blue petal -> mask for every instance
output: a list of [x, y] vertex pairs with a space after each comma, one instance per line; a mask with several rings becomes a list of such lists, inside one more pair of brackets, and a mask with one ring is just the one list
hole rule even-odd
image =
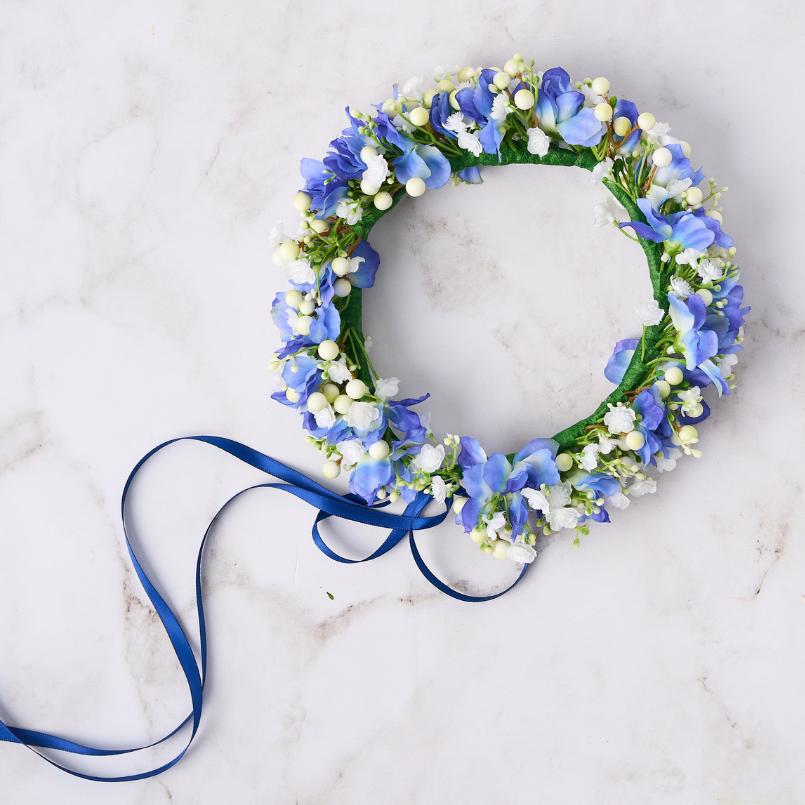
[[691, 214], [686, 214], [673, 225], [672, 239], [684, 248], [690, 248], [703, 252], [715, 241], [715, 235], [701, 219]]
[[555, 457], [558, 451], [558, 444], [554, 439], [546, 438], [535, 438], [530, 441], [514, 455], [514, 461], [517, 462], [524, 460], [538, 451], [543, 450], [547, 450], [552, 457]]
[[352, 257], [362, 257], [363, 261], [360, 265], [357, 271], [348, 275], [349, 280], [353, 286], [361, 288], [368, 288], [374, 286], [375, 276], [380, 264], [380, 258], [378, 252], [372, 248], [370, 244], [366, 241], [362, 241], [355, 249], [352, 254]]
[[457, 460], [462, 469], [466, 469], [473, 466], [485, 463], [487, 459], [487, 455], [476, 438], [470, 437], [461, 437], [460, 442], [460, 449]]
[[471, 184], [479, 184], [483, 182], [481, 175], [480, 167], [472, 166], [461, 170], [457, 173], [457, 177], [463, 182]]
[[487, 462], [484, 466], [483, 473], [484, 480], [493, 492], [499, 493], [504, 491], [506, 482], [512, 468], [506, 457], [501, 453], [495, 453], [490, 456]]
[[557, 124], [557, 128], [565, 142], [572, 145], [578, 145], [586, 147], [591, 147], [599, 143], [605, 132], [605, 126], [596, 118], [592, 109], [585, 108], [573, 117]]
[[416, 151], [427, 167], [429, 171], [428, 177], [421, 177], [425, 179], [425, 184], [428, 189], [436, 189], [442, 187], [449, 181], [451, 173], [450, 163], [437, 147], [428, 145], [418, 145]]
[[478, 138], [482, 146], [485, 153], [492, 154], [499, 154], [501, 144], [503, 137], [503, 129], [498, 127], [497, 121], [490, 119], [482, 129], [478, 133]]
[[[567, 121], [577, 115], [581, 109], [584, 103], [584, 96], [581, 92], [574, 90], [562, 93], [556, 97], [556, 102], [558, 114], [557, 116], [558, 124]], [[600, 121], [598, 125], [600, 128]]]
[[686, 333], [692, 329], [694, 324], [694, 316], [687, 305], [675, 294], [668, 293], [669, 306], [668, 310], [673, 326], [678, 332], [682, 334]]
[[491, 496], [492, 492], [489, 486], [484, 479], [484, 472], [485, 464], [477, 464], [464, 471], [461, 483], [468, 496], [482, 505], [486, 503]]
[[639, 342], [638, 338], [622, 339], [617, 342], [609, 359], [604, 370], [604, 374], [607, 379], [614, 384], [617, 385], [621, 382]]
[[376, 460], [369, 458], [363, 458], [351, 473], [349, 481], [350, 490], [368, 503], [373, 503], [376, 498], [377, 491], [391, 482], [394, 477], [391, 463], [388, 459]]
[[418, 149], [412, 147], [400, 156], [393, 160], [397, 178], [403, 184], [412, 178], [418, 178], [427, 179], [430, 175], [430, 170], [425, 161], [418, 153]]

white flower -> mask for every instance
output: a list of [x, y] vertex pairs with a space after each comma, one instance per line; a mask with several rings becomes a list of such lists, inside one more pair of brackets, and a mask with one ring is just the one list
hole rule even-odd
[[586, 105], [593, 107], [605, 101], [604, 97], [594, 91], [590, 84], [582, 83], [579, 89], [585, 97]]
[[436, 503], [440, 504], [445, 501], [447, 488], [444, 479], [438, 475], [434, 475], [431, 479], [431, 489], [430, 493]]
[[556, 509], [552, 509], [548, 514], [548, 522], [552, 530], [557, 531], [566, 528], [575, 528], [581, 516], [581, 515], [575, 508], [569, 507], [563, 507]]
[[720, 279], [723, 274], [723, 268], [720, 260], [708, 259], [702, 259], [696, 268], [698, 274], [704, 283], [711, 283]]
[[470, 152], [475, 156], [480, 156], [483, 150], [481, 143], [477, 135], [473, 133], [465, 131], [458, 132], [457, 141], [458, 146]]
[[638, 309], [638, 314], [641, 325], [650, 326], [658, 324], [663, 318], [664, 312], [655, 299], [641, 305]]
[[530, 488], [525, 488], [520, 491], [528, 504], [533, 510], [543, 512], [548, 512], [550, 507], [549, 500], [543, 491]]
[[673, 198], [678, 198], [682, 196], [688, 188], [692, 187], [692, 181], [689, 177], [685, 179], [674, 179], [668, 182], [666, 186], [666, 190], [669, 196]]
[[612, 169], [614, 164], [611, 158], [607, 157], [606, 159], [596, 164], [592, 172], [592, 182], [595, 184], [600, 184], [605, 179], [612, 179]]
[[719, 360], [718, 365], [723, 378], [726, 379], [732, 376], [732, 369], [738, 362], [738, 356], [734, 354], [725, 354]]
[[348, 225], [352, 226], [356, 224], [361, 220], [363, 211], [358, 200], [341, 199], [336, 206], [336, 215], [340, 218], [344, 219]]
[[589, 444], [584, 447], [581, 453], [581, 458], [580, 463], [582, 468], [588, 471], [594, 470], [598, 464], [598, 460], [599, 446], [595, 444]]
[[622, 403], [619, 403], [615, 406], [608, 404], [609, 411], [604, 417], [604, 423], [610, 433], [616, 435], [628, 433], [634, 430], [634, 423], [636, 416], [636, 412]]
[[692, 248], [687, 248], [676, 256], [676, 262], [680, 265], [689, 265], [695, 268], [698, 266], [698, 262], [703, 255], [703, 252]]
[[498, 122], [505, 120], [510, 111], [509, 106], [509, 94], [505, 91], [503, 91], [496, 95], [492, 105], [492, 109], [490, 114], [490, 118]]
[[328, 379], [338, 384], [342, 384], [347, 382], [352, 379], [353, 375], [346, 366], [345, 356], [341, 355], [337, 361], [330, 362], [326, 370]]
[[702, 399], [699, 386], [694, 386], [689, 389], [677, 392], [677, 396], [681, 404], [681, 409], [684, 414], [689, 417], [699, 417], [703, 412]]
[[444, 128], [455, 133], [459, 133], [468, 131], [469, 125], [462, 112], [458, 111], [448, 116], [443, 125]]
[[319, 428], [329, 428], [335, 423], [336, 417], [333, 409], [329, 404], [325, 408], [315, 413], [314, 417], [316, 424]]
[[605, 200], [594, 205], [593, 210], [594, 224], [599, 227], [615, 223], [621, 219], [625, 214], [625, 210], [614, 197], [608, 196]]
[[278, 223], [269, 230], [269, 243], [272, 249], [276, 248], [284, 241], [288, 239], [287, 235], [284, 232], [284, 228], [282, 223]]
[[415, 97], [421, 96], [424, 88], [424, 77], [420, 76], [413, 76], [403, 83], [401, 90], [401, 92], [404, 96]]
[[502, 512], [495, 512], [492, 517], [485, 516], [481, 519], [486, 523], [488, 537], [493, 540], [498, 537], [498, 532], [506, 525], [506, 519]]
[[639, 497], [648, 494], [652, 494], [656, 492], [657, 486], [657, 481], [653, 478], [647, 478], [643, 479], [636, 479], [628, 489], [629, 494], [635, 497]]
[[544, 157], [548, 152], [550, 144], [550, 137], [541, 129], [537, 127], [527, 129], [528, 140], [527, 147], [528, 152], [537, 156]]
[[533, 562], [536, 557], [536, 552], [533, 547], [524, 543], [515, 543], [509, 546], [507, 556], [508, 559], [516, 562], [526, 564]]
[[669, 452], [668, 458], [663, 454], [656, 456], [655, 455], [656, 467], [659, 472], [665, 472], [673, 470], [676, 466], [678, 459], [682, 456], [682, 451], [676, 448], [672, 448]]
[[445, 450], [444, 445], [440, 444], [435, 446], [428, 444], [424, 444], [412, 462], [418, 469], [427, 474], [435, 472], [441, 465], [445, 456]]
[[355, 439], [339, 442], [337, 446], [342, 458], [342, 463], [346, 466], [351, 466], [357, 464], [364, 455], [365, 451], [361, 442]]
[[599, 443], [598, 447], [600, 454], [607, 455], [615, 449], [616, 443], [605, 434], [599, 431], [598, 436]]
[[367, 191], [367, 195], [375, 195], [379, 190], [384, 181], [390, 172], [387, 162], [383, 156], [376, 153], [372, 155], [361, 156], [367, 166], [366, 170], [362, 173], [362, 183], [368, 184]]
[[616, 509], [626, 509], [630, 504], [630, 499], [620, 491], [606, 498], [606, 503]]
[[385, 401], [391, 398], [399, 392], [399, 379], [395, 377], [391, 377], [386, 379], [378, 378], [375, 383], [375, 395], [380, 399]]
[[313, 269], [307, 261], [302, 259], [298, 259], [287, 265], [288, 271], [288, 275], [291, 282], [298, 285], [307, 284], [314, 284], [316, 279], [315, 273]]
[[676, 140], [667, 136], [670, 131], [669, 123], [657, 121], [651, 131], [646, 133], [649, 143], [667, 145], [677, 141]]
[[680, 277], [675, 276], [671, 278], [670, 282], [671, 290], [681, 299], [685, 299], [693, 293], [693, 289], [687, 281]]
[[570, 502], [572, 490], [571, 484], [566, 482], [548, 487], [548, 496], [551, 509], [565, 506]]
[[344, 418], [348, 425], [358, 431], [367, 432], [380, 420], [381, 414], [377, 406], [368, 402], [353, 402], [344, 416]]

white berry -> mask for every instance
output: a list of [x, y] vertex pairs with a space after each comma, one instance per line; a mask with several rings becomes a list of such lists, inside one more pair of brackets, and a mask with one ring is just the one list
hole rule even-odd
[[307, 408], [312, 413], [317, 413], [323, 410], [328, 406], [328, 402], [324, 394], [320, 392], [314, 392], [309, 395], [307, 402]]
[[610, 88], [610, 81], [605, 77], [597, 77], [592, 82], [591, 86], [594, 93], [598, 95], [604, 95], [608, 93]]
[[369, 456], [376, 460], [381, 460], [385, 458], [389, 455], [390, 449], [388, 443], [382, 439], [373, 443], [368, 449]]
[[681, 368], [674, 366], [667, 369], [664, 374], [664, 379], [672, 386], [681, 384], [684, 378]]
[[332, 361], [338, 357], [340, 351], [336, 342], [331, 340], [325, 340], [319, 344], [317, 351], [319, 356], [324, 360]]
[[328, 403], [332, 404], [336, 400], [340, 393], [338, 386], [332, 383], [326, 383], [322, 386], [321, 391], [327, 400]]
[[613, 110], [609, 103], [603, 102], [594, 107], [594, 114], [597, 120], [601, 122], [608, 122], [612, 120], [613, 114]]
[[300, 250], [297, 242], [292, 240], [285, 240], [279, 247], [280, 256], [287, 261], [292, 261], [298, 258]]
[[333, 283], [333, 288], [335, 295], [342, 298], [348, 296], [351, 292], [352, 286], [348, 279], [340, 278]]
[[557, 468], [560, 472], [565, 472], [571, 469], [574, 464], [572, 456], [567, 453], [561, 453], [557, 455], [555, 460]]
[[322, 471], [323, 475], [328, 479], [333, 479], [337, 478], [340, 473], [340, 468], [339, 464], [334, 461], [328, 461], [323, 464]]
[[333, 272], [339, 277], [343, 277], [349, 272], [350, 264], [348, 259], [342, 256], [332, 259], [331, 265]]
[[289, 387], [285, 390], [285, 395], [289, 402], [294, 403], [298, 402], [302, 396], [297, 391]]
[[628, 135], [632, 128], [632, 124], [628, 117], [620, 116], [614, 122], [613, 127], [616, 134], [621, 137]]
[[510, 81], [510, 76], [505, 72], [501, 71], [496, 73], [493, 78], [493, 83], [499, 90], [503, 90], [508, 88]]
[[302, 294], [296, 290], [292, 290], [285, 293], [285, 300], [286, 304], [293, 308], [298, 308], [303, 300]]
[[425, 126], [429, 120], [429, 111], [423, 107], [415, 107], [410, 113], [410, 120], [413, 125], [419, 127]]
[[689, 205], [694, 206], [698, 206], [703, 201], [703, 194], [700, 188], [696, 187], [690, 187], [685, 194], [685, 198]]
[[294, 328], [299, 335], [308, 335], [313, 321], [313, 320], [309, 315], [304, 315], [297, 318], [295, 324]]
[[347, 383], [346, 388], [346, 393], [352, 400], [358, 400], [365, 396], [368, 390], [365, 383], [361, 380], [357, 378], [354, 378]]
[[300, 314], [301, 313], [305, 316], [310, 316], [314, 312], [315, 308], [315, 304], [312, 300], [308, 299], [304, 299], [299, 305]]
[[333, 402], [333, 406], [335, 411], [340, 414], [346, 414], [353, 402], [351, 398], [343, 394], [339, 394]]
[[525, 88], [522, 88], [515, 93], [514, 98], [514, 103], [517, 108], [524, 111], [530, 109], [534, 106], [535, 100], [534, 94], [529, 90]]
[[645, 437], [639, 430], [635, 430], [628, 433], [625, 437], [625, 442], [628, 449], [636, 451], [643, 447], [645, 443]]
[[424, 180], [419, 177], [412, 177], [406, 182], [405, 189], [409, 196], [416, 197], [420, 197], [426, 192], [426, 186]]
[[296, 210], [301, 213], [307, 212], [310, 207], [311, 202], [311, 198], [307, 193], [300, 191], [294, 195], [293, 203]]
[[656, 118], [651, 112], [644, 112], [639, 115], [637, 121], [638, 127], [644, 131], [649, 132], [656, 126]]
[[374, 197], [373, 202], [375, 207], [379, 210], [383, 211], [388, 209], [391, 207], [393, 200], [391, 194], [386, 191], [380, 191]]
[[652, 161], [655, 166], [659, 168], [664, 168], [671, 164], [673, 156], [670, 150], [664, 147], [660, 147], [655, 150], [652, 155]]

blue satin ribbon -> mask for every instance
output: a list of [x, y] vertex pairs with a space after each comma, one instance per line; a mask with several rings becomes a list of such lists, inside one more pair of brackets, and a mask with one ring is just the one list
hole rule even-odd
[[[277, 489], [295, 496], [318, 509], [312, 530], [313, 543], [328, 557], [342, 563], [359, 563], [378, 558], [393, 548], [407, 535], [416, 566], [427, 580], [443, 593], [463, 602], [482, 602], [495, 599], [512, 589], [523, 577], [529, 565], [524, 565], [513, 584], [498, 593], [485, 596], [472, 596], [453, 589], [435, 576], [425, 563], [416, 544], [414, 532], [431, 528], [443, 522], [449, 511], [450, 501], [446, 502], [445, 511], [435, 516], [421, 515], [431, 497], [420, 492], [400, 515], [384, 511], [382, 506], [368, 506], [354, 495], [338, 495], [305, 475], [277, 460], [243, 444], [223, 437], [201, 435], [172, 439], [157, 446], [139, 460], [127, 478], [121, 498], [121, 516], [126, 544], [134, 569], [168, 636], [185, 677], [191, 697], [192, 711], [182, 722], [162, 738], [147, 745], [128, 748], [105, 749], [88, 746], [56, 735], [9, 725], [0, 720], [0, 741], [22, 744], [61, 771], [86, 780], [104, 782], [123, 782], [140, 780], [156, 776], [176, 765], [184, 756], [197, 734], [201, 720], [207, 668], [207, 642], [202, 589], [202, 564], [206, 543], [217, 520], [232, 503], [247, 492], [257, 489]], [[200, 663], [177, 617], [149, 578], [136, 554], [129, 536], [126, 513], [126, 502], [131, 485], [142, 466], [156, 453], [179, 441], [193, 441], [206, 443], [279, 480], [254, 485], [240, 491], [227, 500], [213, 517], [202, 538], [196, 560], [195, 585], [200, 641]], [[102, 757], [126, 755], [163, 744], [189, 725], [191, 729], [184, 747], [171, 759], [158, 767], [137, 773], [118, 776], [97, 776], [69, 768], [44, 754], [42, 750], [55, 750], [85, 756]], [[319, 523], [331, 517], [391, 530], [379, 547], [364, 559], [352, 559], [339, 555], [325, 543], [319, 531]]]

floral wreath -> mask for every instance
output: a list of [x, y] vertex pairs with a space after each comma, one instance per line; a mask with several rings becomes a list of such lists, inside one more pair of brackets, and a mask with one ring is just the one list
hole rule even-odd
[[[301, 216], [301, 231], [290, 238], [276, 232], [273, 261], [288, 272], [291, 288], [276, 294], [271, 313], [284, 342], [273, 362], [280, 384], [273, 398], [300, 412], [308, 440], [324, 454], [323, 475], [331, 479], [348, 472], [351, 494], [371, 505], [413, 499], [421, 492], [448, 506], [453, 495], [456, 520], [485, 553], [527, 564], [534, 560], [536, 537], [568, 529], [587, 535], [590, 521], [609, 522], [609, 510], [627, 508], [631, 498], [655, 492], [657, 474], [674, 468], [681, 454], [699, 456], [697, 427], [711, 412], [701, 393], [712, 388], [719, 397], [730, 392], [746, 314], [732, 240], [723, 230], [719, 204], [723, 190], [690, 164], [691, 146], [669, 135], [669, 126], [612, 93], [606, 77], [574, 83], [562, 67], [539, 71], [517, 54], [500, 69], [467, 67], [439, 72], [434, 86], [425, 90], [422, 79], [411, 79], [369, 113], [347, 111], [349, 126], [333, 141], [323, 160], [302, 159], [303, 187], [293, 201]], [[588, 170], [612, 195], [596, 209], [597, 223], [609, 223], [641, 245], [648, 263], [654, 299], [641, 310], [642, 335], [618, 341], [603, 373], [617, 387], [588, 417], [550, 438], [535, 438], [514, 454], [487, 453], [475, 438], [450, 435], [437, 440], [416, 408], [430, 395], [398, 399], [399, 379], [380, 376], [372, 364], [361, 324], [362, 290], [372, 286], [381, 260], [366, 238], [373, 225], [405, 197], [418, 197], [449, 182], [479, 184], [481, 167], [523, 163], [575, 166]]]

